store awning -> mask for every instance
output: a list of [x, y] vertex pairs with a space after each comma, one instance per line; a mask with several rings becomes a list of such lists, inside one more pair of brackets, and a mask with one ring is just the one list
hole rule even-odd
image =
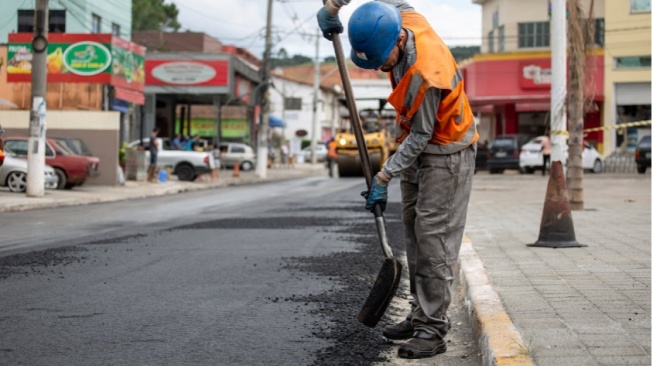
[[281, 118], [271, 115], [269, 117], [269, 127], [273, 127], [272, 128], [276, 127], [283, 128], [285, 127], [285, 123]]
[[114, 86], [115, 90], [115, 95], [116, 99], [118, 99], [135, 104], [144, 105], [145, 100], [143, 92], [128, 89], [120, 87]]

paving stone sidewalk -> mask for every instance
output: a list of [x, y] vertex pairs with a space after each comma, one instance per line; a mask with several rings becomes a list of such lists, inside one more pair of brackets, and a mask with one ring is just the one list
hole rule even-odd
[[475, 177], [474, 186], [469, 208], [466, 232], [485, 267], [493, 287], [526, 343], [522, 353], [529, 354], [537, 365], [651, 365], [651, 176], [614, 174], [584, 175], [585, 210], [572, 212], [577, 241], [589, 247], [560, 249], [526, 247], [537, 240], [548, 178], [537, 175], [490, 175], [478, 173]]

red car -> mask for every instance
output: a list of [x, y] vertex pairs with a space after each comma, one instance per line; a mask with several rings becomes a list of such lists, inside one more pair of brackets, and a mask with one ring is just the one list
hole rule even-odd
[[[84, 184], [89, 174], [89, 165], [91, 165], [87, 157], [68, 153], [59, 146], [55, 140], [50, 139], [46, 139], [45, 154], [46, 164], [53, 167], [59, 178], [57, 189], [69, 189]], [[19, 156], [25, 158], [27, 157], [28, 145], [28, 137], [9, 137], [5, 139], [5, 145]]]

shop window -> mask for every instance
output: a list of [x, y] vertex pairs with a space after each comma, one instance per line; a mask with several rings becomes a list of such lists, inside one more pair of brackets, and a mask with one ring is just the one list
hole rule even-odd
[[646, 68], [651, 68], [651, 56], [627, 56], [625, 57], [619, 57], [615, 58], [614, 67], [617, 69], [623, 69]]
[[550, 39], [549, 22], [531, 22], [529, 23], [519, 23], [518, 28], [519, 48], [535, 48], [550, 47]]
[[[48, 19], [48, 29], [49, 33], [66, 33], [66, 10], [49, 10]], [[17, 10], [17, 32], [32, 33], [34, 32], [34, 9], [28, 10]]]
[[630, 12], [633, 13], [650, 13], [651, 11], [651, 4], [650, 0], [631, 0], [630, 5]]

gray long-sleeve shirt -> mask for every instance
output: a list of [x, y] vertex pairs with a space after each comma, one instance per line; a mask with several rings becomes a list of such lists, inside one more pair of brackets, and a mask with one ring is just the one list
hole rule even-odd
[[[404, 141], [399, 145], [397, 151], [385, 162], [382, 172], [391, 179], [403, 172], [407, 172], [421, 154], [425, 152], [432, 154], [439, 154], [439, 148], [427, 144], [432, 137], [436, 121], [435, 117], [440, 104], [442, 91], [435, 88], [429, 88], [426, 93], [421, 106], [411, 120], [407, 122], [411, 125], [411, 131]], [[403, 56], [399, 62], [392, 70], [392, 75], [396, 85], [401, 79], [416, 60], [416, 52], [414, 36], [412, 32], [406, 29], [408, 36]], [[397, 7], [401, 11], [407, 10], [411, 11], [415, 9], [406, 0], [378, 0]], [[342, 6], [348, 4], [351, 0], [333, 0], [337, 5]], [[408, 174], [404, 179], [414, 180], [413, 174]]]

